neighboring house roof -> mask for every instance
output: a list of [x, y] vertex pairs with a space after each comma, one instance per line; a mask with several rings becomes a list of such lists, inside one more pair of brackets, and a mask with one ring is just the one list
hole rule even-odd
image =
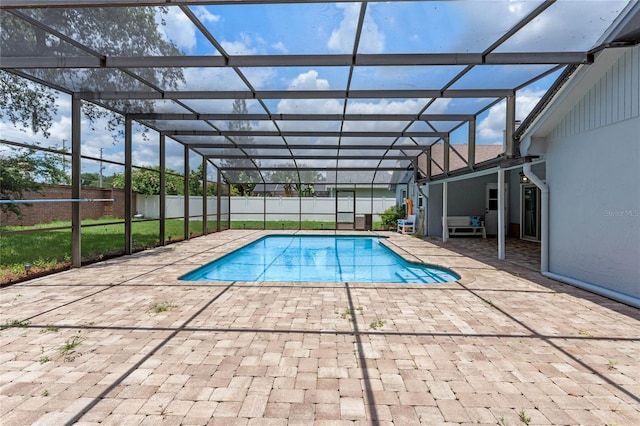
[[[468, 144], [450, 144], [451, 149], [449, 156], [449, 171], [467, 168], [468, 152]], [[503, 154], [503, 145], [475, 145], [475, 164], [498, 158]], [[444, 165], [444, 144], [440, 144], [432, 145], [431, 152], [431, 172], [433, 176], [443, 173]], [[418, 157], [418, 165], [422, 175], [426, 177], [427, 165], [427, 156], [424, 154]]]

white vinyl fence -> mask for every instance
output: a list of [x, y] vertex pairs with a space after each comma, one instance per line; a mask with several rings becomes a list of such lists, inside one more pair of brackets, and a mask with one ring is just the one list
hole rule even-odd
[[[317, 221], [331, 221], [335, 219], [336, 202], [335, 198], [305, 197], [230, 197], [230, 212], [226, 211], [227, 207], [227, 198], [222, 199], [221, 208], [221, 215], [231, 214], [230, 220], [264, 221], [266, 210], [267, 220], [277, 221], [282, 220], [298, 220], [302, 211], [302, 220]], [[388, 208], [395, 205], [397, 201], [392, 197], [383, 197], [371, 198], [357, 197], [355, 202], [356, 216], [367, 214], [373, 214], [373, 221], [380, 221], [379, 214], [384, 212]], [[160, 210], [159, 195], [151, 196], [137, 195], [137, 213], [146, 218], [158, 219]], [[184, 196], [172, 195], [166, 197], [166, 218], [183, 217], [184, 207]], [[202, 196], [192, 196], [189, 200], [189, 216], [202, 216], [203, 206]], [[216, 197], [209, 197], [207, 201], [207, 213], [209, 217], [216, 215], [217, 211]]]

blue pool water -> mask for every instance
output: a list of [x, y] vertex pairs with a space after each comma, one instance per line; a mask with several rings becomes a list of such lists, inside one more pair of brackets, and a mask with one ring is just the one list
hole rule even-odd
[[196, 281], [302, 282], [347, 282], [370, 283], [374, 282], [397, 283], [442, 283], [455, 281], [460, 278], [457, 274], [445, 269], [408, 262], [380, 243], [379, 237], [327, 236], [273, 236], [264, 237], [221, 258], [180, 277], [181, 280]]

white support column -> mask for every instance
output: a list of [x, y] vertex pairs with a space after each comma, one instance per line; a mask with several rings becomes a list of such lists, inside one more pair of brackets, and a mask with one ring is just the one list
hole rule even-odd
[[442, 211], [443, 209], [442, 218], [442, 241], [444, 242], [448, 241], [449, 237], [448, 226], [447, 227], [448, 209], [447, 210], [448, 202], [448, 182], [443, 182], [442, 196], [443, 202]]
[[[72, 97], [72, 124], [71, 147], [72, 161], [71, 159], [72, 168], [71, 172], [72, 194], [71, 199], [81, 199], [81, 100]], [[72, 232], [72, 248], [71, 246], [72, 267], [76, 268], [81, 266], [81, 203], [75, 202], [71, 204]]]
[[498, 241], [498, 260], [505, 260], [505, 177], [504, 170], [500, 169], [498, 172]]

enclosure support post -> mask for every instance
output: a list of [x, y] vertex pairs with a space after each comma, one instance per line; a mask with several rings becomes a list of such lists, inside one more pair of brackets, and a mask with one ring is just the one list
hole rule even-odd
[[184, 222], [184, 239], [187, 240], [190, 238], [189, 231], [189, 220], [190, 216], [189, 207], [189, 176], [190, 172], [189, 163], [189, 149], [186, 144], [184, 147], [184, 206], [183, 210]]
[[[71, 166], [72, 199], [81, 199], [81, 100], [74, 98], [72, 100], [72, 131], [71, 140], [72, 168]], [[72, 267], [81, 267], [81, 203], [75, 202], [71, 204], [72, 228]]]
[[130, 117], [125, 117], [125, 175], [124, 192], [125, 210], [124, 214], [125, 240], [125, 254], [132, 254], [132, 248], [132, 184], [132, 121]]
[[266, 181], [265, 183], [263, 179], [264, 189], [265, 189], [263, 192], [263, 230], [266, 230], [267, 209], [267, 205], [266, 186]]
[[367, 225], [366, 216], [365, 217], [365, 230], [372, 231], [373, 231], [373, 225], [374, 205], [374, 185], [372, 181], [371, 185], [370, 198], [371, 202], [370, 205], [371, 221], [371, 225], [370, 229], [367, 229]]
[[221, 230], [221, 177], [221, 173], [219, 169], [217, 169], [216, 184], [216, 232], [220, 232]]
[[475, 118], [468, 122], [468, 156], [467, 154], [468, 168], [474, 171], [475, 167], [475, 155], [476, 133], [476, 123]]
[[162, 133], [160, 136], [160, 153], [159, 157], [160, 167], [160, 180], [159, 203], [159, 233], [160, 245], [164, 246], [166, 243], [166, 136]]
[[447, 210], [448, 202], [448, 182], [443, 182], [442, 197], [443, 206], [442, 207], [442, 241], [444, 242], [448, 241], [449, 237], [448, 227], [447, 223], [448, 219], [448, 208]]
[[299, 201], [299, 217], [298, 230], [301, 230], [302, 228], [302, 184], [301, 182], [300, 187], [301, 189], [298, 195]]
[[498, 172], [498, 241], [498, 260], [505, 260], [505, 201], [504, 197], [505, 193], [505, 174], [503, 169], [499, 169]]
[[227, 213], [228, 211], [227, 218], [227, 229], [231, 229], [231, 224], [230, 226], [231, 220], [230, 221], [231, 215], [231, 193], [230, 195], [231, 189], [229, 184], [229, 188], [227, 196]]
[[444, 170], [445, 175], [449, 175], [450, 167], [450, 142], [449, 137], [445, 137], [444, 140], [443, 160], [443, 164]]
[[202, 182], [202, 192], [203, 190], [202, 199], [203, 206], [202, 210], [203, 222], [202, 231], [203, 235], [207, 235], [208, 233], [207, 218], [208, 220], [207, 201], [207, 160], [203, 155], [202, 160], [202, 175], [203, 173]]
[[515, 96], [511, 95], [506, 97], [506, 120], [505, 143], [506, 141], [505, 154], [507, 159], [514, 158], [515, 152], [515, 145], [513, 136], [515, 129]]

